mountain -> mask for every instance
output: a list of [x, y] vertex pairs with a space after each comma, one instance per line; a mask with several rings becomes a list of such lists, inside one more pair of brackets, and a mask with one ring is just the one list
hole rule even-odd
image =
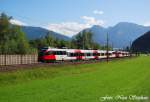
[[143, 35], [135, 40], [132, 45], [132, 50], [135, 52], [142, 52], [147, 53], [145, 52], [150, 52], [150, 31], [147, 32]]
[[106, 35], [108, 32], [109, 38], [109, 43], [114, 46], [112, 47], [119, 48], [123, 48], [129, 46], [132, 41], [133, 41], [144, 33], [150, 30], [150, 27], [147, 27], [140, 25], [132, 23], [125, 22], [121, 22], [116, 25], [112, 27], [105, 28], [97, 25], [95, 25], [92, 27], [88, 29], [85, 30], [90, 31], [93, 33], [93, 40], [98, 43], [102, 45], [106, 44]]
[[[124, 48], [130, 45], [132, 41], [133, 41], [145, 33], [145, 32], [150, 31], [150, 27], [147, 27], [140, 25], [132, 23], [125, 22], [121, 22], [115, 25], [116, 26], [106, 28], [96, 25], [93, 26], [93, 27], [83, 30], [91, 31], [93, 34], [93, 40], [98, 43], [102, 45], [105, 45], [106, 43], [106, 35], [108, 32], [109, 36], [109, 44], [113, 45], [114, 48]], [[68, 40], [72, 39], [64, 35], [51, 31], [48, 30], [40, 27], [23, 26], [21, 26], [23, 33], [24, 31], [28, 39], [34, 39], [43, 37], [49, 32], [54, 37], [60, 39]]]
[[50, 32], [51, 36], [55, 37], [56, 38], [65, 40], [69, 40], [70, 38], [66, 36], [52, 31], [39, 27], [24, 26], [23, 26], [21, 26], [22, 31], [24, 32], [28, 39], [31, 39], [29, 40], [43, 37], [49, 32]]

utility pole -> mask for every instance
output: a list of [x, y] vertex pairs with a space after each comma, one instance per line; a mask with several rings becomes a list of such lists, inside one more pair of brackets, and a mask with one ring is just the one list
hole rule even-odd
[[109, 60], [109, 41], [108, 32], [107, 34], [107, 40], [106, 38], [107, 42], [107, 46], [106, 44], [107, 48], [107, 53], [106, 51], [107, 57], [107, 63]]
[[129, 54], [130, 52], [130, 58], [132, 56], [131, 52], [132, 54], [132, 41], [130, 41], [130, 46], [129, 50], [130, 48]]
[[85, 49], [85, 45], [84, 36], [84, 30], [82, 33], [82, 40], [83, 46], [82, 44], [82, 49]]
[[112, 47], [111, 45], [112, 49], [113, 50], [114, 45], [112, 41]]

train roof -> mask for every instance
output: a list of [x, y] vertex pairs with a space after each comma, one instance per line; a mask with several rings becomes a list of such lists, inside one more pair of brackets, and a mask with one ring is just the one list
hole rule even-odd
[[[91, 50], [77, 49], [62, 49], [50, 47], [44, 47], [40, 50], [56, 51], [62, 51], [71, 52], [75, 52], [88, 53], [94, 53], [92, 52], [97, 51], [99, 53], [104, 53], [108, 52], [105, 50]], [[110, 53], [116, 52], [125, 53], [130, 53], [126, 51], [108, 51]]]

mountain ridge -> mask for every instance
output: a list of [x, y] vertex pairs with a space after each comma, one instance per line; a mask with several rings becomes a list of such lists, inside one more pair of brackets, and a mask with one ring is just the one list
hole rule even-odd
[[49, 32], [51, 36], [58, 39], [69, 40], [70, 40], [70, 37], [64, 35], [59, 33], [53, 32], [55, 31], [48, 30], [44, 28], [40, 27], [26, 26], [21, 26], [22, 31], [23, 31], [28, 39], [31, 40], [43, 37]]
[[109, 36], [109, 44], [116, 48], [124, 48], [131, 45], [129, 44], [136, 39], [146, 32], [150, 30], [150, 26], [146, 27], [146, 26], [139, 25], [134, 23], [126, 22], [121, 22], [113, 26], [107, 28], [103, 28], [105, 27], [95, 25], [90, 28], [86, 29], [83, 30], [90, 31], [93, 33], [93, 40], [98, 43], [102, 45], [105, 45], [106, 43], [106, 35], [108, 32]]
[[[97, 25], [93, 25], [91, 28], [87, 28], [83, 30], [90, 31], [93, 33], [93, 38], [94, 42], [96, 42], [103, 46], [104, 45], [106, 44], [106, 35], [108, 32], [109, 36], [109, 44], [115, 48], [124, 48], [128, 46], [130, 46], [131, 42], [138, 38], [139, 37], [146, 32], [150, 30], [150, 26], [146, 27], [146, 26], [139, 25], [134, 23], [126, 22], [121, 22], [117, 24], [116, 25], [105, 28], [105, 27]], [[24, 32], [29, 40], [35, 39], [43, 37], [44, 37], [49, 31], [51, 35], [56, 38], [66, 40], [71, 40], [75, 35], [72, 37], [71, 38], [62, 34], [54, 32], [55, 31], [48, 30], [44, 28], [40, 27], [25, 26], [21, 26], [22, 31]], [[82, 29], [81, 33], [83, 31]]]

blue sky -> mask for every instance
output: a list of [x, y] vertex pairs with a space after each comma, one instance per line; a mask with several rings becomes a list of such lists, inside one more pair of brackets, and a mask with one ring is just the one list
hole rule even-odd
[[106, 27], [115, 25], [116, 24], [120, 22], [131, 22], [143, 25], [150, 25], [150, 8], [149, 3], [150, 5], [150, 0], [0, 0], [0, 12], [4, 12], [11, 16], [14, 18], [11, 22], [22, 25], [37, 26], [43, 27], [66, 35], [71, 36], [83, 29], [86, 28], [90, 27], [93, 25], [98, 25]]

